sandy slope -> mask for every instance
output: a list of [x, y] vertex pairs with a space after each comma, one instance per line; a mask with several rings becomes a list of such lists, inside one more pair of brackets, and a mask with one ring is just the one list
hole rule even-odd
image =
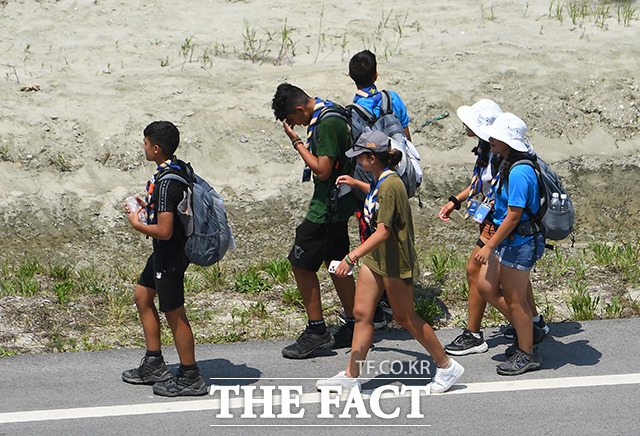
[[[404, 0], [391, 1], [317, 2], [315, 8], [292, 1], [91, 1], [10, 0], [0, 7], [0, 222], [3, 234], [3, 257], [26, 253], [60, 260], [115, 263], [140, 257], [140, 250], [149, 251], [150, 243], [130, 230], [120, 202], [130, 194], [141, 193], [153, 166], [143, 160], [141, 131], [155, 118], [174, 121], [182, 131], [180, 154], [220, 191], [226, 199], [240, 249], [224, 261], [234, 263], [286, 253], [293, 236], [292, 228], [303, 216], [311, 186], [299, 183], [302, 165], [270, 111], [270, 100], [278, 83], [287, 80], [316, 95], [347, 104], [355, 88], [346, 73], [349, 56], [366, 47], [378, 52], [381, 88], [395, 89], [407, 103], [412, 120], [410, 127], [423, 158], [426, 176], [422, 197], [426, 207], [414, 212], [421, 244], [430, 244], [433, 237], [456, 244], [471, 244], [473, 230], [468, 224], [438, 222], [436, 213], [445, 198], [461, 189], [470, 175], [472, 142], [464, 137], [454, 109], [487, 96], [527, 121], [535, 149], [557, 169], [572, 192], [578, 213], [577, 241], [589, 240], [594, 230], [637, 229], [640, 206], [635, 188], [640, 180], [638, 156], [638, 71], [640, 22], [633, 20], [629, 28], [618, 23], [614, 4], [603, 28], [594, 24], [593, 17], [578, 25], [549, 16], [548, 0], [493, 2], [458, 0], [434, 3]], [[295, 46], [276, 64], [285, 25]], [[447, 111], [453, 115], [422, 128], [424, 122]], [[20, 92], [21, 85], [39, 83], [40, 91]], [[251, 54], [262, 61], [247, 60]]]

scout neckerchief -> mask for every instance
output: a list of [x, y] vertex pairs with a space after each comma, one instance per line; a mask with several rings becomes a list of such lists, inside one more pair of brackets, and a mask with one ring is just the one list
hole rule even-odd
[[181, 169], [180, 167], [176, 162], [176, 157], [174, 156], [167, 160], [158, 166], [156, 170], [148, 182], [146, 190], [147, 194], [145, 200], [147, 203], [146, 209], [148, 217], [147, 220], [148, 224], [157, 224], [157, 218], [155, 212], [155, 204], [151, 202], [154, 187], [157, 175], [162, 171], [167, 168]]
[[362, 98], [372, 98], [376, 106], [381, 100], [381, 95], [378, 91], [375, 85], [371, 85], [371, 86], [359, 89], [357, 91], [352, 102], [356, 103]]
[[316, 102], [314, 107], [314, 111], [310, 122], [308, 127], [307, 136], [306, 146], [311, 152], [311, 139], [313, 132], [317, 126], [317, 122], [320, 115], [323, 109], [327, 107], [333, 106], [333, 103], [329, 101], [325, 101], [317, 97], [315, 98]]
[[[325, 101], [317, 97], [315, 99], [316, 102], [314, 107], [314, 111], [308, 127], [307, 134], [306, 147], [311, 153], [311, 139], [314, 131], [317, 127], [318, 120], [321, 113], [324, 108], [328, 107], [333, 106], [333, 103], [329, 101]], [[302, 182], [309, 181], [311, 172], [309, 167], [306, 164], [303, 171], [303, 175]]]
[[[474, 168], [469, 194], [467, 198], [467, 204], [471, 201], [474, 196], [482, 192], [482, 188], [481, 171], [482, 169], [480, 165], [476, 165]], [[494, 192], [494, 188], [496, 184], [499, 180], [502, 167], [502, 164], [499, 169], [491, 180], [491, 187], [488, 194], [484, 199], [483, 202], [490, 202], [492, 198]], [[465, 218], [469, 218], [469, 211], [467, 210], [464, 215]], [[486, 168], [488, 169], [491, 168], [491, 158]]]
[[371, 182], [371, 188], [365, 200], [364, 207], [364, 220], [368, 227], [371, 234], [373, 230], [371, 220], [377, 204], [378, 192], [381, 182], [388, 176], [394, 173], [394, 171], [388, 168], [385, 168], [377, 182], [375, 180]]

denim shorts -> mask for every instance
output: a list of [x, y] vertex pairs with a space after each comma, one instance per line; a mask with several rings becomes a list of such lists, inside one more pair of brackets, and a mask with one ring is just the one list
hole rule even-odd
[[498, 257], [500, 263], [506, 266], [520, 270], [527, 271], [531, 270], [538, 259], [543, 255], [545, 247], [545, 239], [542, 233], [538, 233], [526, 242], [517, 246], [512, 246], [507, 243], [502, 243], [496, 248], [495, 253]]

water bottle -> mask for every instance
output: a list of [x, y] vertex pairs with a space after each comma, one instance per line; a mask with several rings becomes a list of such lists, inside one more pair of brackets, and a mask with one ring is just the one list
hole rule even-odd
[[127, 205], [131, 211], [138, 211], [139, 220], [144, 224], [147, 224], [147, 218], [146, 211], [139, 204], [134, 196], [129, 196], [125, 201]]
[[561, 204], [560, 203], [559, 193], [555, 192], [553, 194], [552, 192], [552, 197], [549, 204], [549, 208], [554, 211], [560, 211]]
[[561, 194], [560, 197], [560, 210], [561, 212], [565, 212], [568, 208], [568, 205], [567, 194]]

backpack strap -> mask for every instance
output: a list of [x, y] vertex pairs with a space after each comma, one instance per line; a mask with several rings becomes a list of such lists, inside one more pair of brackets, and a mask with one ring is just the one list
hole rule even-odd
[[[539, 215], [543, 208], [539, 209], [538, 214], [533, 213], [528, 206], [524, 206], [524, 211], [529, 218], [526, 220], [519, 223], [511, 233], [517, 233], [523, 236], [531, 236], [536, 234], [542, 230], [542, 219]], [[535, 155], [532, 159], [521, 159], [513, 163], [509, 171], [510, 172], [516, 165], [527, 165], [533, 168], [538, 181], [538, 190], [541, 197], [543, 194], [542, 189], [544, 189], [540, 175], [540, 170], [535, 160]], [[505, 188], [508, 196], [508, 175], [505, 181]]]
[[[344, 108], [334, 103], [332, 106], [329, 106], [322, 110], [318, 117], [317, 124], [320, 124], [321, 121], [328, 117], [338, 117], [342, 119], [349, 124], [349, 121], [345, 112]], [[311, 142], [317, 144], [318, 138], [318, 130], [317, 128], [312, 131], [312, 138]]]
[[381, 116], [394, 113], [393, 108], [390, 92], [386, 90], [382, 90], [381, 93], [381, 99], [380, 104], [381, 112], [380, 116]]

